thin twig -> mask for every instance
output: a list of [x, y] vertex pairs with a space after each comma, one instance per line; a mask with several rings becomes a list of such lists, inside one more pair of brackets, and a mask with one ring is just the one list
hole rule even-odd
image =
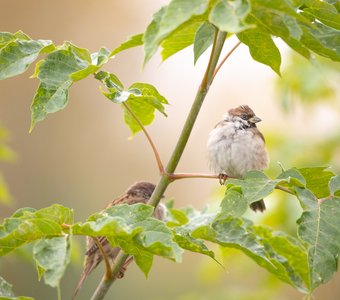
[[173, 173], [171, 174], [167, 174], [170, 179], [170, 180], [174, 181], [175, 180], [183, 179], [198, 178], [204, 178], [219, 179], [219, 175], [212, 174], [194, 173]]
[[161, 175], [164, 174], [164, 167], [158, 151], [151, 137], [146, 129], [139, 119], [134, 113], [128, 105], [124, 101], [122, 104], [135, 120], [138, 123], [146, 137], [154, 153], [157, 163], [159, 171]]
[[240, 40], [230, 51], [223, 59], [221, 62], [216, 68], [213, 75], [213, 79], [214, 79], [216, 75], [219, 71], [222, 66], [229, 57], [236, 49], [241, 43]]
[[295, 193], [287, 188], [279, 185], [275, 187], [275, 188], [290, 194], [295, 195]]
[[112, 275], [112, 272], [109, 260], [107, 254], [103, 248], [102, 244], [99, 241], [97, 237], [91, 237], [93, 238], [95, 243], [99, 249], [101, 253], [105, 263], [106, 268], [105, 277], [106, 279], [110, 279]]

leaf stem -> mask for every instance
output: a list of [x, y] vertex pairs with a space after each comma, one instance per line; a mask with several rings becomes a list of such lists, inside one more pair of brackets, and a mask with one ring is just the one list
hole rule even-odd
[[110, 279], [112, 275], [112, 273], [110, 263], [107, 254], [103, 248], [102, 244], [99, 242], [97, 237], [92, 237], [94, 240], [102, 255], [105, 263], [106, 268], [105, 275], [106, 280]]
[[128, 105], [127, 103], [123, 102], [122, 104], [135, 120], [138, 123], [146, 137], [154, 153], [154, 155], [156, 159], [159, 171], [161, 175], [164, 174], [164, 167], [158, 151], [151, 137], [146, 129], [142, 123], [139, 119], [134, 113]]
[[287, 188], [279, 185], [275, 187], [275, 188], [290, 194], [295, 195], [295, 193]]
[[227, 54], [216, 68], [213, 75], [213, 79], [214, 79], [216, 75], [219, 71], [222, 66], [225, 62], [230, 56], [237, 48], [241, 43], [240, 40]]

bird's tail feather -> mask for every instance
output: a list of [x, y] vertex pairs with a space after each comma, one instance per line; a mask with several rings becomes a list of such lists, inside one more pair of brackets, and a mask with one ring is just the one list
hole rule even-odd
[[263, 212], [266, 210], [266, 207], [264, 202], [262, 198], [261, 200], [251, 203], [250, 206], [251, 209], [256, 212], [258, 211]]

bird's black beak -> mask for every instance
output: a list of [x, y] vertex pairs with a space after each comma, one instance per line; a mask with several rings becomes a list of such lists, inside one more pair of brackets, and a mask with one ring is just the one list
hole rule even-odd
[[262, 121], [259, 117], [255, 116], [251, 118], [250, 117], [249, 122], [254, 124], [259, 122]]

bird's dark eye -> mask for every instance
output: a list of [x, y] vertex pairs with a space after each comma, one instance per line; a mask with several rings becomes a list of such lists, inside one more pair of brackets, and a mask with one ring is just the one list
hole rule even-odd
[[243, 120], [247, 120], [248, 118], [249, 117], [245, 114], [242, 114], [241, 117]]

